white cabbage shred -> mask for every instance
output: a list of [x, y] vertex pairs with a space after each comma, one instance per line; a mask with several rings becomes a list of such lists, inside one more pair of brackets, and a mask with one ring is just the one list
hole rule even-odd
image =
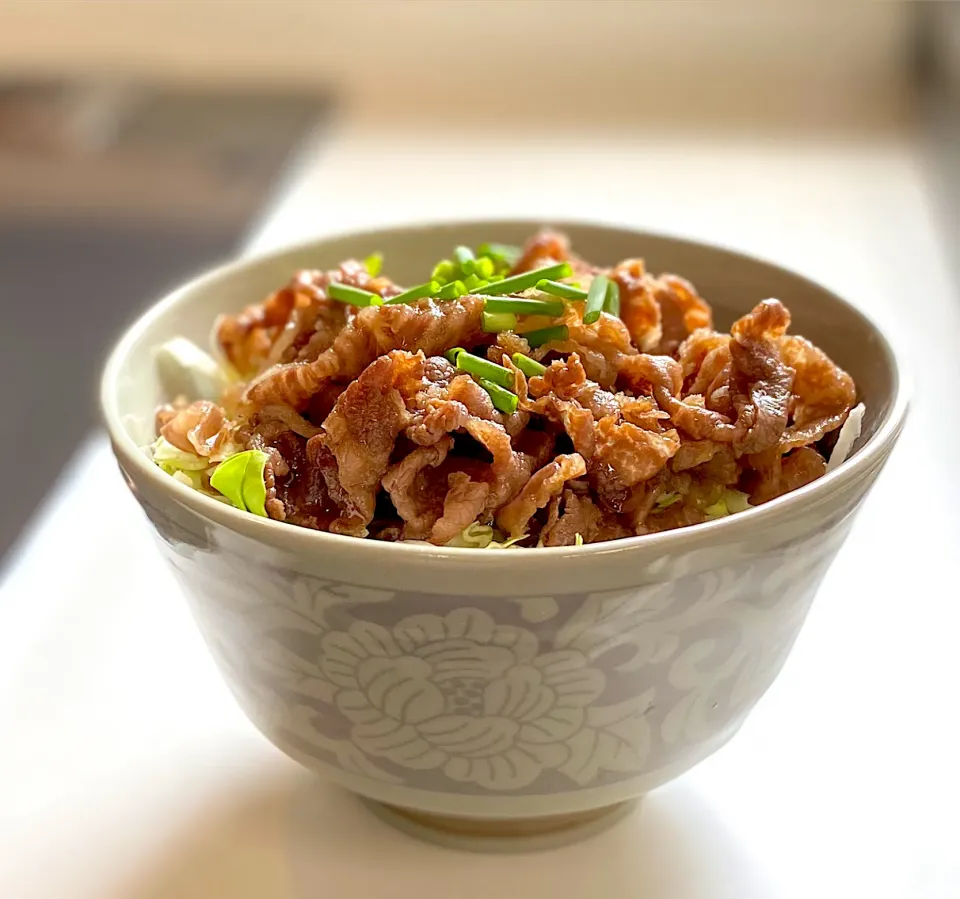
[[860, 437], [865, 409], [864, 403], [860, 403], [851, 410], [839, 432], [838, 437], [826, 466], [826, 472], [833, 470], [849, 457], [856, 442]]
[[525, 535], [516, 538], [506, 539], [491, 526], [474, 522], [446, 544], [446, 546], [453, 547], [488, 549], [504, 549], [509, 548], [525, 538]]
[[169, 397], [186, 396], [192, 399], [218, 400], [229, 383], [230, 377], [221, 365], [207, 353], [186, 338], [176, 337], [163, 344], [155, 354], [156, 370], [164, 393]]

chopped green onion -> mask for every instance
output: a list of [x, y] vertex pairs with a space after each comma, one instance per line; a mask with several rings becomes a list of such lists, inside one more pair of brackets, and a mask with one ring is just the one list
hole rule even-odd
[[493, 260], [484, 256], [482, 256], [474, 261], [474, 273], [481, 278], [488, 280], [496, 274], [496, 267]]
[[558, 300], [553, 301], [521, 298], [498, 298], [494, 297], [486, 300], [483, 307], [490, 312], [509, 312], [525, 315], [542, 315], [552, 317], [558, 317], [562, 315], [565, 307], [562, 301]]
[[526, 377], [542, 376], [546, 371], [546, 367], [535, 360], [519, 352], [514, 354], [510, 357], [516, 366]]
[[462, 280], [454, 280], [443, 286], [436, 294], [436, 298], [445, 300], [457, 298], [466, 294], [467, 290]]
[[444, 353], [445, 358], [455, 366], [457, 365], [457, 358], [460, 353], [464, 353], [467, 351], [462, 347], [457, 346], [447, 350]]
[[551, 265], [505, 278], [487, 286], [486, 290], [487, 294], [496, 294], [500, 295], [514, 293], [536, 286], [540, 280], [568, 277], [572, 273], [569, 264], [564, 262]]
[[266, 494], [263, 478], [263, 473], [268, 457], [266, 453], [258, 450], [250, 450], [235, 454], [222, 462], [209, 478], [211, 486], [228, 499], [236, 508], [266, 517], [266, 512], [264, 506]]
[[441, 289], [441, 285], [436, 281], [432, 281], [412, 287], [393, 297], [385, 301], [384, 305], [401, 304], [406, 304], [423, 298], [437, 295]]
[[487, 281], [490, 283], [502, 281], [505, 276], [501, 273], [495, 273], [487, 277]]
[[376, 277], [381, 273], [384, 258], [382, 253], [376, 252], [366, 258], [364, 264], [367, 271], [371, 277]]
[[439, 282], [441, 285], [455, 279], [457, 272], [457, 266], [452, 260], [444, 259], [437, 263], [432, 272], [431, 276], [431, 280]]
[[506, 414], [513, 414], [517, 409], [519, 399], [517, 395], [489, 380], [482, 378], [479, 381], [480, 385], [485, 389], [490, 396], [494, 406], [500, 411]]
[[547, 343], [555, 341], [559, 342], [567, 340], [569, 333], [567, 325], [558, 325], [523, 333], [521, 336], [527, 340], [531, 348], [537, 348]]
[[516, 316], [511, 313], [494, 313], [482, 311], [482, 330], [486, 333], [497, 333], [501, 331], [515, 331], [518, 325]]
[[471, 273], [463, 282], [466, 288], [469, 293], [477, 293], [487, 285], [487, 281], [479, 277], [476, 273]]
[[372, 292], [337, 282], [332, 282], [327, 289], [327, 294], [331, 299], [359, 307], [374, 306], [380, 305], [384, 302], [380, 296]]
[[475, 271], [474, 263], [475, 261], [475, 256], [472, 250], [468, 247], [460, 245], [456, 247], [454, 251], [454, 256], [461, 269], [464, 276], [471, 274]]
[[620, 311], [620, 295], [619, 286], [616, 281], [609, 279], [604, 306], [604, 311], [615, 317], [619, 317]]
[[457, 356], [456, 364], [457, 368], [479, 378], [487, 380], [507, 388], [513, 388], [515, 380], [514, 372], [505, 367], [478, 356], [473, 355], [465, 351], [461, 351]]
[[487, 257], [504, 265], [509, 268], [513, 267], [522, 255], [522, 249], [516, 246], [496, 243], [482, 243], [479, 248], [479, 255], [482, 257]]
[[584, 541], [582, 536], [579, 532], [575, 533], [575, 537], [574, 546], [580, 546], [584, 545]]
[[594, 278], [587, 293], [586, 306], [583, 318], [584, 324], [592, 324], [598, 320], [603, 310], [607, 295], [607, 286], [609, 282], [605, 276], [600, 275]]
[[588, 292], [566, 283], [546, 279], [542, 279], [536, 284], [537, 289], [554, 296], [574, 300], [585, 300]]

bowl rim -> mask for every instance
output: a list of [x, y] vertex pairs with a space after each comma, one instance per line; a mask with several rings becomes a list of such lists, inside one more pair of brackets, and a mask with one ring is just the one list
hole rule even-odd
[[835, 301], [865, 320], [878, 338], [884, 355], [889, 361], [893, 383], [892, 399], [878, 429], [855, 454], [819, 479], [764, 504], [730, 516], [682, 528], [573, 547], [512, 547], [509, 552], [478, 552], [474, 548], [437, 546], [428, 543], [378, 541], [304, 528], [244, 512], [196, 491], [163, 473], [125, 431], [117, 404], [118, 375], [134, 344], [160, 319], [195, 293], [221, 280], [336, 240], [369, 238], [374, 243], [377, 235], [482, 226], [491, 228], [525, 225], [532, 232], [546, 226], [543, 220], [523, 217], [489, 219], [468, 217], [396, 224], [334, 232], [287, 243], [270, 250], [232, 259], [206, 270], [163, 295], [126, 328], [107, 355], [100, 381], [100, 412], [118, 460], [134, 469], [175, 504], [259, 542], [296, 552], [325, 549], [357, 557], [347, 560], [362, 564], [362, 555], [372, 552], [389, 553], [398, 561], [469, 561], [489, 567], [513, 559], [513, 565], [526, 565], [532, 556], [544, 562], [648, 550], [658, 556], [705, 543], [717, 545], [720, 535], [733, 540], [750, 531], [789, 517], [866, 477], [882, 464], [903, 428], [909, 406], [909, 391], [903, 353], [872, 315], [830, 288], [778, 262], [727, 245], [664, 232], [634, 228], [628, 224], [592, 219], [570, 219], [549, 222], [557, 230], [589, 228], [631, 233], [640, 242], [646, 239], [664, 240], [720, 253], [772, 268], [829, 295]]

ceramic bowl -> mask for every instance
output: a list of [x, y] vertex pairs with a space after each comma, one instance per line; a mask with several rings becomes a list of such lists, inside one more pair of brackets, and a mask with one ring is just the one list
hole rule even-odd
[[556, 223], [584, 256], [603, 265], [640, 254], [654, 271], [674, 271], [692, 280], [713, 306], [720, 328], [767, 296], [782, 298], [793, 314], [793, 330], [810, 338], [853, 374], [868, 412], [854, 457], [819, 481], [757, 509], [695, 527], [585, 547], [480, 551], [384, 543], [316, 532], [244, 514], [188, 489], [153, 466], [140, 448], [153, 440], [153, 409], [163, 397], [154, 364], [155, 348], [179, 334], [205, 345], [215, 315], [258, 301], [300, 267], [321, 268], [380, 249], [397, 281], [414, 283], [457, 243], [521, 242], [539, 222], [455, 222], [339, 236], [224, 266], [180, 288], [154, 306], [124, 335], [109, 359], [102, 382], [103, 413], [122, 473], [153, 525], [225, 680], [248, 717], [276, 747], [368, 801], [396, 824], [439, 839], [498, 847], [581, 835], [614, 819], [630, 801], [689, 770], [729, 740], [781, 670], [822, 578], [853, 523], [855, 513], [897, 440], [908, 406], [894, 354], [880, 330], [852, 305], [804, 277], [736, 252], [685, 240], [586, 223]]

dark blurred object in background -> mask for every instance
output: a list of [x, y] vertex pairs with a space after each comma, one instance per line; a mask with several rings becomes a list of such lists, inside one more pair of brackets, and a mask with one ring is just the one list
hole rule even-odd
[[0, 470], [17, 472], [5, 481], [0, 546], [1, 558], [96, 419], [96, 377], [107, 346], [123, 325], [171, 285], [232, 253], [267, 200], [288, 158], [322, 116], [326, 103], [314, 94], [161, 89], [119, 81], [23, 80], [0, 85], [0, 377], [5, 389], [4, 438], [0, 443]]

